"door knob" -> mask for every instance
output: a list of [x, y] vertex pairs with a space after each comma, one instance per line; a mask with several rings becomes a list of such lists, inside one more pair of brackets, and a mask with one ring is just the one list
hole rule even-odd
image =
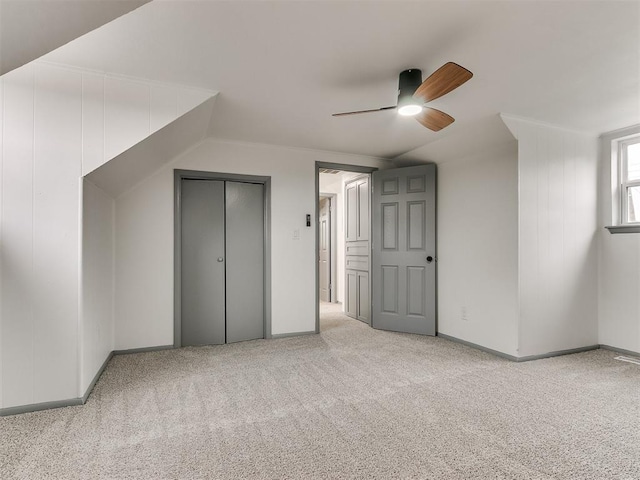
[[427, 256], [426, 259], [427, 263], [431, 263], [433, 261], [433, 257], [431, 256]]
[[219, 262], [223, 262], [223, 257], [218, 257], [217, 260]]

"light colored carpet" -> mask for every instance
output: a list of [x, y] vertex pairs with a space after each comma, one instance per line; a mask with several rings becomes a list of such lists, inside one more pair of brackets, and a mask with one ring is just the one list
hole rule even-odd
[[0, 418], [0, 477], [4, 479], [92, 479], [337, 478], [518, 479], [640, 479], [640, 366], [613, 360], [614, 353], [602, 350], [517, 364], [441, 339], [376, 331], [355, 320], [348, 319], [334, 310], [323, 318], [321, 335], [255, 341], [223, 346], [191, 348], [114, 357], [85, 406]]

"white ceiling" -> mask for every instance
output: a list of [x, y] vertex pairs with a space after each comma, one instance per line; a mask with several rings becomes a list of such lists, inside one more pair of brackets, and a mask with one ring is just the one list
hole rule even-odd
[[338, 191], [342, 191], [343, 182], [350, 180], [363, 174], [360, 172], [339, 171], [341, 172], [331, 174], [319, 172], [319, 184], [320, 192], [325, 193], [329, 193]]
[[[353, 2], [349, 1], [271, 2], [170, 1], [156, 0], [46, 55], [47, 60], [105, 71], [220, 91], [213, 113], [210, 134], [215, 137], [371, 155], [390, 158], [404, 154], [404, 158], [429, 160], [429, 144], [452, 145], [474, 141], [485, 122], [493, 126], [499, 111], [597, 134], [640, 122], [640, 2], [526, 1], [417, 1]], [[448, 61], [454, 61], [474, 72], [474, 78], [457, 90], [431, 104], [457, 118], [453, 125], [439, 133], [428, 131], [411, 118], [400, 117], [393, 111], [334, 119], [330, 113], [395, 105], [398, 73], [405, 68], [420, 68], [426, 76]], [[504, 128], [485, 128], [484, 135], [503, 141]]]
[[0, 76], [29, 62], [92, 30], [150, 1], [145, 0], [0, 0]]

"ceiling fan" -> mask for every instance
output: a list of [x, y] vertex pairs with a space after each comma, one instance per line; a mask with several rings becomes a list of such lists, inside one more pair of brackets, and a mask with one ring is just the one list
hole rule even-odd
[[334, 114], [331, 116], [342, 116], [396, 109], [400, 115], [409, 116], [414, 116], [419, 123], [433, 131], [439, 131], [454, 122], [454, 118], [447, 114], [434, 108], [428, 107], [425, 104], [438, 98], [450, 92], [463, 84], [474, 76], [472, 72], [453, 62], [448, 62], [433, 73], [423, 83], [421, 70], [417, 69], [404, 70], [399, 76], [399, 89], [397, 105], [367, 110], [339, 113]]

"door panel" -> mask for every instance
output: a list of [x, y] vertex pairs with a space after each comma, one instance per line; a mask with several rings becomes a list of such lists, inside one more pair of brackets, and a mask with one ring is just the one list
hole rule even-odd
[[383, 312], [398, 314], [398, 303], [399, 305], [398, 296], [399, 289], [398, 278], [398, 266], [382, 266], [381, 271], [382, 303], [381, 308]]
[[225, 265], [223, 260], [225, 255], [224, 216], [224, 182], [208, 180], [191, 180], [183, 179], [181, 185], [181, 270], [182, 299], [181, 304], [181, 325], [182, 345], [225, 344]]
[[372, 288], [373, 308], [373, 324], [375, 328], [402, 332], [435, 335], [436, 329], [435, 290], [436, 268], [435, 261], [428, 263], [427, 256], [435, 257], [435, 226], [436, 168], [434, 164], [414, 167], [378, 171], [373, 173], [373, 284]]
[[425, 287], [425, 267], [407, 266], [407, 314], [410, 315], [425, 316]]
[[370, 195], [369, 190], [369, 179], [367, 178], [357, 182], [357, 207], [358, 211], [357, 228], [357, 240], [369, 240], [369, 223], [370, 219], [369, 208]]
[[426, 237], [426, 230], [425, 226], [426, 216], [426, 201], [409, 201], [407, 204], [407, 212], [408, 216], [407, 225], [407, 250], [414, 250], [425, 251]]
[[356, 241], [357, 239], [358, 218], [357, 211], [357, 191], [356, 184], [352, 183], [346, 187], [346, 241]]
[[226, 249], [227, 253], [226, 264], [226, 319], [227, 343], [264, 338], [264, 202], [263, 185], [226, 181]]
[[345, 245], [345, 252], [347, 256], [367, 256], [369, 253], [369, 245], [367, 241], [361, 242], [350, 242]]
[[331, 228], [330, 212], [331, 202], [330, 198], [321, 198], [319, 204], [319, 250], [320, 296], [320, 301], [331, 302], [330, 280], [331, 276], [330, 267], [331, 263], [330, 250]]
[[426, 175], [413, 175], [407, 177], [407, 193], [421, 193], [426, 191]]
[[365, 256], [346, 256], [346, 269], [368, 270], [368, 258]]
[[381, 187], [380, 194], [383, 195], [394, 195], [399, 193], [399, 186], [397, 177], [392, 177], [387, 179], [383, 179], [381, 183]]
[[382, 209], [382, 221], [381, 225], [382, 231], [382, 243], [381, 248], [384, 250], [398, 250], [398, 213], [399, 205], [397, 201], [393, 203], [383, 203], [381, 207]]
[[357, 275], [358, 301], [357, 318], [362, 321], [367, 322], [369, 321], [370, 312], [369, 295], [369, 279], [368, 272], [364, 272], [358, 271]]
[[350, 316], [355, 317], [357, 316], [357, 276], [356, 272], [351, 270], [346, 270], [346, 293], [345, 297], [346, 301], [345, 309], [345, 313]]

